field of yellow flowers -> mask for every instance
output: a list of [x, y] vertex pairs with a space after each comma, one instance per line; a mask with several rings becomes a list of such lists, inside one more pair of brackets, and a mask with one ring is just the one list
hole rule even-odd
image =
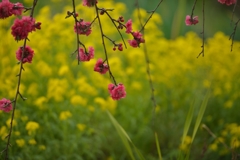
[[[51, 16], [51, 7], [45, 6], [39, 12], [35, 19], [42, 22], [42, 29], [35, 33], [30, 35], [28, 44], [34, 49], [35, 55], [32, 63], [24, 65], [23, 78], [20, 91], [28, 99], [23, 102], [20, 98], [17, 105], [10, 151], [10, 159], [19, 160], [32, 159], [36, 160], [49, 159], [63, 160], [67, 159], [86, 160], [118, 160], [129, 159], [124, 147], [106, 113], [107, 109], [113, 115], [127, 132], [144, 157], [149, 160], [156, 160], [158, 156], [155, 144], [154, 131], [158, 133], [163, 157], [167, 159], [176, 157], [178, 150], [187, 151], [191, 141], [191, 135], [187, 136], [184, 144], [180, 146], [184, 123], [190, 106], [194, 103], [194, 117], [198, 116], [198, 109], [200, 102], [209, 90], [211, 94], [201, 126], [191, 147], [191, 154], [192, 160], [203, 155], [203, 159], [230, 159], [233, 152], [239, 153], [240, 143], [240, 128], [238, 107], [240, 106], [240, 72], [238, 66], [240, 66], [240, 42], [235, 41], [232, 53], [230, 49], [231, 43], [228, 36], [221, 32], [216, 33], [213, 37], [206, 39], [205, 56], [196, 58], [201, 51], [202, 40], [197, 33], [189, 32], [184, 36], [180, 36], [175, 39], [166, 39], [159, 28], [162, 24], [161, 15], [155, 14], [146, 26], [145, 35], [147, 51], [150, 61], [150, 70], [155, 91], [155, 97], [157, 105], [155, 114], [153, 114], [153, 105], [151, 99], [151, 91], [146, 70], [146, 62], [144, 54], [144, 47], [136, 48], [129, 47], [121, 52], [112, 50], [112, 46], [108, 41], [106, 45], [109, 51], [109, 60], [112, 70], [116, 79], [125, 85], [127, 94], [126, 98], [116, 101], [111, 99], [106, 86], [111, 82], [108, 75], [101, 75], [93, 70], [96, 60], [104, 55], [100, 39], [99, 25], [93, 23], [92, 34], [87, 37], [81, 37], [85, 44], [95, 46], [95, 58], [89, 62], [77, 63], [76, 56], [71, 54], [76, 48], [76, 38], [73, 28], [74, 21], [70, 18], [65, 20], [67, 11], [72, 9], [67, 5], [62, 13]], [[0, 98], [5, 97], [13, 98], [16, 91], [18, 67], [15, 53], [21, 42], [15, 42], [11, 34], [10, 27], [14, 18], [1, 20], [0, 36]], [[4, 149], [11, 115], [0, 111], [0, 149]], [[110, 8], [114, 6], [113, 17], [126, 13], [126, 6], [122, 3], [115, 3], [111, 0], [98, 4]], [[119, 41], [121, 40], [118, 34], [106, 17], [102, 16], [104, 32]], [[89, 21], [94, 18], [94, 10], [79, 5], [76, 10]], [[133, 28], [139, 29], [137, 10], [132, 14]], [[149, 15], [141, 9], [142, 19], [146, 19]], [[210, 132], [206, 130], [206, 125]]]

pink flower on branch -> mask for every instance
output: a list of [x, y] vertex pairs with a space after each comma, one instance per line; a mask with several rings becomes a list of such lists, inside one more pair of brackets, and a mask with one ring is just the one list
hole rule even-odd
[[86, 22], [82, 20], [81, 19], [78, 23], [77, 21], [77, 25], [74, 25], [74, 29], [75, 33], [82, 35], [84, 35], [89, 36], [87, 35], [91, 34], [92, 30], [91, 29], [91, 23], [90, 22]]
[[3, 98], [4, 99], [0, 100], [0, 110], [4, 111], [5, 112], [10, 112], [12, 109], [12, 105], [10, 100]]
[[37, 29], [41, 29], [40, 25], [42, 24], [39, 22], [35, 24], [35, 19], [31, 17], [27, 16], [23, 16], [25, 17], [22, 17], [22, 19], [16, 19], [14, 22], [13, 26], [11, 28], [12, 32], [11, 32], [12, 34], [15, 38], [15, 40], [22, 40], [26, 38], [27, 38], [29, 32], [35, 31]]
[[77, 59], [78, 57], [80, 61], [89, 61], [89, 60], [94, 58], [94, 48], [93, 47], [89, 47], [88, 50], [88, 52], [86, 52], [86, 50], [82, 48], [79, 48], [79, 53], [77, 57]]
[[218, 2], [222, 3], [220, 4], [224, 4], [228, 5], [228, 6], [236, 3], [236, 0], [218, 0]]
[[18, 2], [14, 4], [12, 12], [14, 15], [21, 15], [24, 9], [24, 6], [20, 3]]
[[198, 16], [196, 16], [192, 18], [190, 17], [192, 16], [187, 15], [185, 21], [185, 22], [187, 26], [191, 25], [195, 24], [194, 25], [198, 23], [199, 21], [198, 20]]
[[126, 25], [126, 33], [128, 34], [132, 32], [132, 21], [133, 20], [129, 19], [126, 24], [125, 27]]
[[96, 0], [83, 0], [83, 6], [86, 6], [91, 7], [95, 5], [98, 1]]
[[125, 88], [123, 84], [118, 84], [117, 86], [113, 84], [109, 84], [108, 86], [108, 90], [113, 100], [118, 100], [122, 98], [125, 98], [126, 94]]
[[102, 74], [105, 74], [109, 69], [108, 65], [106, 63], [105, 65], [103, 61], [100, 57], [97, 61], [96, 65], [95, 63], [94, 71], [98, 72]]
[[9, 17], [14, 13], [12, 13], [13, 7], [14, 5], [10, 2], [7, 0], [2, 0], [4, 1], [0, 2], [0, 19], [3, 19]]
[[10, 0], [2, 0], [4, 1], [0, 2], [0, 19], [3, 19], [8, 17], [14, 14], [15, 15], [21, 15], [23, 10], [24, 10], [24, 6], [20, 3], [18, 2], [14, 4], [10, 2], [8, 1]]
[[139, 47], [140, 43], [145, 43], [145, 40], [143, 38], [141, 33], [137, 31], [138, 32], [132, 32], [132, 34], [134, 38], [133, 40], [128, 40], [128, 42], [131, 46], [135, 48], [138, 47]]
[[[16, 54], [16, 58], [20, 61], [22, 60], [22, 63], [26, 63], [26, 62], [30, 63], [32, 62], [33, 54], [34, 56], [34, 51], [28, 46], [26, 46], [23, 54], [23, 47], [21, 47], [17, 50]], [[22, 58], [23, 55], [23, 60]]]

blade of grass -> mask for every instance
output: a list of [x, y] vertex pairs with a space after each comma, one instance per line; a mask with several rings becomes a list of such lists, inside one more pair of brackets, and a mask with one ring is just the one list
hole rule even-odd
[[197, 119], [195, 123], [194, 129], [192, 137], [192, 143], [194, 139], [198, 129], [201, 122], [206, 108], [208, 101], [208, 100], [210, 96], [210, 91], [208, 91], [202, 102], [200, 109], [198, 114]]
[[189, 130], [191, 122], [192, 122], [193, 113], [194, 107], [194, 103], [193, 101], [192, 105], [191, 105], [186, 118], [186, 121], [185, 121], [183, 133], [182, 140], [181, 144], [183, 144], [186, 136]]
[[131, 143], [131, 141], [129, 137], [122, 127], [121, 126], [113, 116], [107, 111], [107, 113], [111, 121], [118, 133], [124, 145], [132, 160], [135, 160], [135, 157], [134, 157], [132, 148], [129, 143], [129, 140]]
[[158, 152], [159, 160], [162, 160], [161, 149], [160, 151], [160, 146], [157, 133], [155, 131], [155, 137], [157, 149]]

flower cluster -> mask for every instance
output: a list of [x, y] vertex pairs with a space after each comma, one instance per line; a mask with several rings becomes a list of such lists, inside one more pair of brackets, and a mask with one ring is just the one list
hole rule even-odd
[[195, 24], [194, 25], [198, 23], [199, 21], [198, 20], [198, 16], [196, 16], [192, 18], [190, 17], [192, 16], [187, 15], [185, 21], [185, 22], [187, 26], [191, 25]]
[[98, 72], [102, 74], [105, 74], [109, 69], [109, 67], [106, 63], [105, 65], [103, 61], [100, 57], [97, 61], [96, 65], [95, 63], [94, 71]]
[[79, 48], [79, 53], [77, 57], [78, 57], [80, 61], [89, 61], [89, 60], [94, 58], [94, 48], [93, 47], [89, 47], [88, 50], [88, 52], [82, 48]]
[[91, 35], [92, 30], [91, 29], [91, 23], [89, 22], [85, 22], [84, 20], [80, 20], [80, 22], [79, 20], [75, 26], [74, 24], [74, 29], [75, 33], [77, 33], [81, 35], [86, 35], [87, 37], [90, 33]]
[[[16, 57], [20, 62], [22, 59], [22, 63], [26, 63], [26, 62], [30, 63], [32, 62], [33, 54], [34, 56], [34, 51], [28, 46], [24, 47], [26, 48], [20, 47], [19, 48], [16, 53]], [[24, 54], [23, 52], [24, 49]]]
[[0, 110], [4, 111], [5, 112], [10, 112], [12, 109], [12, 105], [10, 100], [3, 98], [4, 99], [0, 100]]
[[125, 97], [126, 95], [126, 93], [125, 88], [123, 84], [113, 85], [115, 84], [109, 84], [108, 86], [108, 90], [113, 100], [118, 100]]
[[228, 5], [228, 6], [236, 3], [236, 0], [218, 0], [218, 2], [222, 3], [220, 4], [224, 4]]
[[128, 40], [129, 44], [133, 47], [135, 47], [133, 48], [139, 47], [140, 43], [145, 43], [145, 42], [144, 38], [143, 38], [141, 33], [137, 31], [138, 32], [132, 32], [132, 36], [135, 38], [131, 40]]
[[19, 2], [15, 3], [8, 2], [10, 1], [8, 0], [2, 0], [2, 2], [0, 2], [0, 19], [3, 19], [9, 17], [13, 15], [21, 15], [23, 10], [24, 10], [24, 6], [20, 3]]
[[130, 21], [129, 19], [125, 25], [126, 29], [126, 33], [128, 34], [132, 34], [133, 38], [132, 40], [128, 40], [128, 43], [131, 45], [129, 46], [135, 47], [133, 48], [139, 47], [140, 43], [145, 43], [145, 41], [142, 34], [138, 31], [133, 32], [132, 29], [132, 21], [130, 18]]
[[16, 19], [14, 22], [13, 26], [11, 28], [12, 31], [11, 32], [15, 39], [16, 40], [18, 41], [27, 38], [29, 33], [36, 30], [37, 29], [41, 29], [41, 24], [40, 22], [36, 23], [35, 24], [35, 19], [31, 17], [27, 16], [23, 16], [22, 19]]

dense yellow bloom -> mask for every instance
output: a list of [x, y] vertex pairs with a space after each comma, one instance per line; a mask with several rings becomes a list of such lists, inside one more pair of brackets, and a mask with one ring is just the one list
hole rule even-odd
[[[6, 124], [9, 128], [10, 127], [11, 121], [10, 117], [6, 122]], [[15, 126], [17, 125], [17, 121], [14, 119], [13, 118], [12, 125]]]
[[70, 100], [71, 104], [75, 106], [79, 105], [82, 106], [86, 106], [87, 102], [87, 99], [82, 97], [79, 95], [76, 95], [72, 96]]
[[2, 126], [0, 129], [0, 136], [2, 140], [4, 140], [8, 133], [8, 131], [6, 126]]
[[35, 139], [31, 139], [27, 142], [31, 145], [36, 145], [37, 143]]
[[34, 134], [37, 129], [39, 129], [39, 124], [38, 123], [33, 121], [29, 121], [26, 125], [26, 127], [25, 127], [28, 132], [29, 136], [30, 135]]
[[86, 127], [86, 125], [84, 124], [79, 123], [78, 125], [77, 123], [77, 127], [80, 131], [84, 131]]
[[23, 147], [25, 144], [25, 140], [23, 139], [18, 139], [17, 138], [16, 143], [19, 147]]
[[61, 120], [65, 120], [71, 117], [72, 115], [70, 111], [62, 111], [59, 116], [60, 121]]

